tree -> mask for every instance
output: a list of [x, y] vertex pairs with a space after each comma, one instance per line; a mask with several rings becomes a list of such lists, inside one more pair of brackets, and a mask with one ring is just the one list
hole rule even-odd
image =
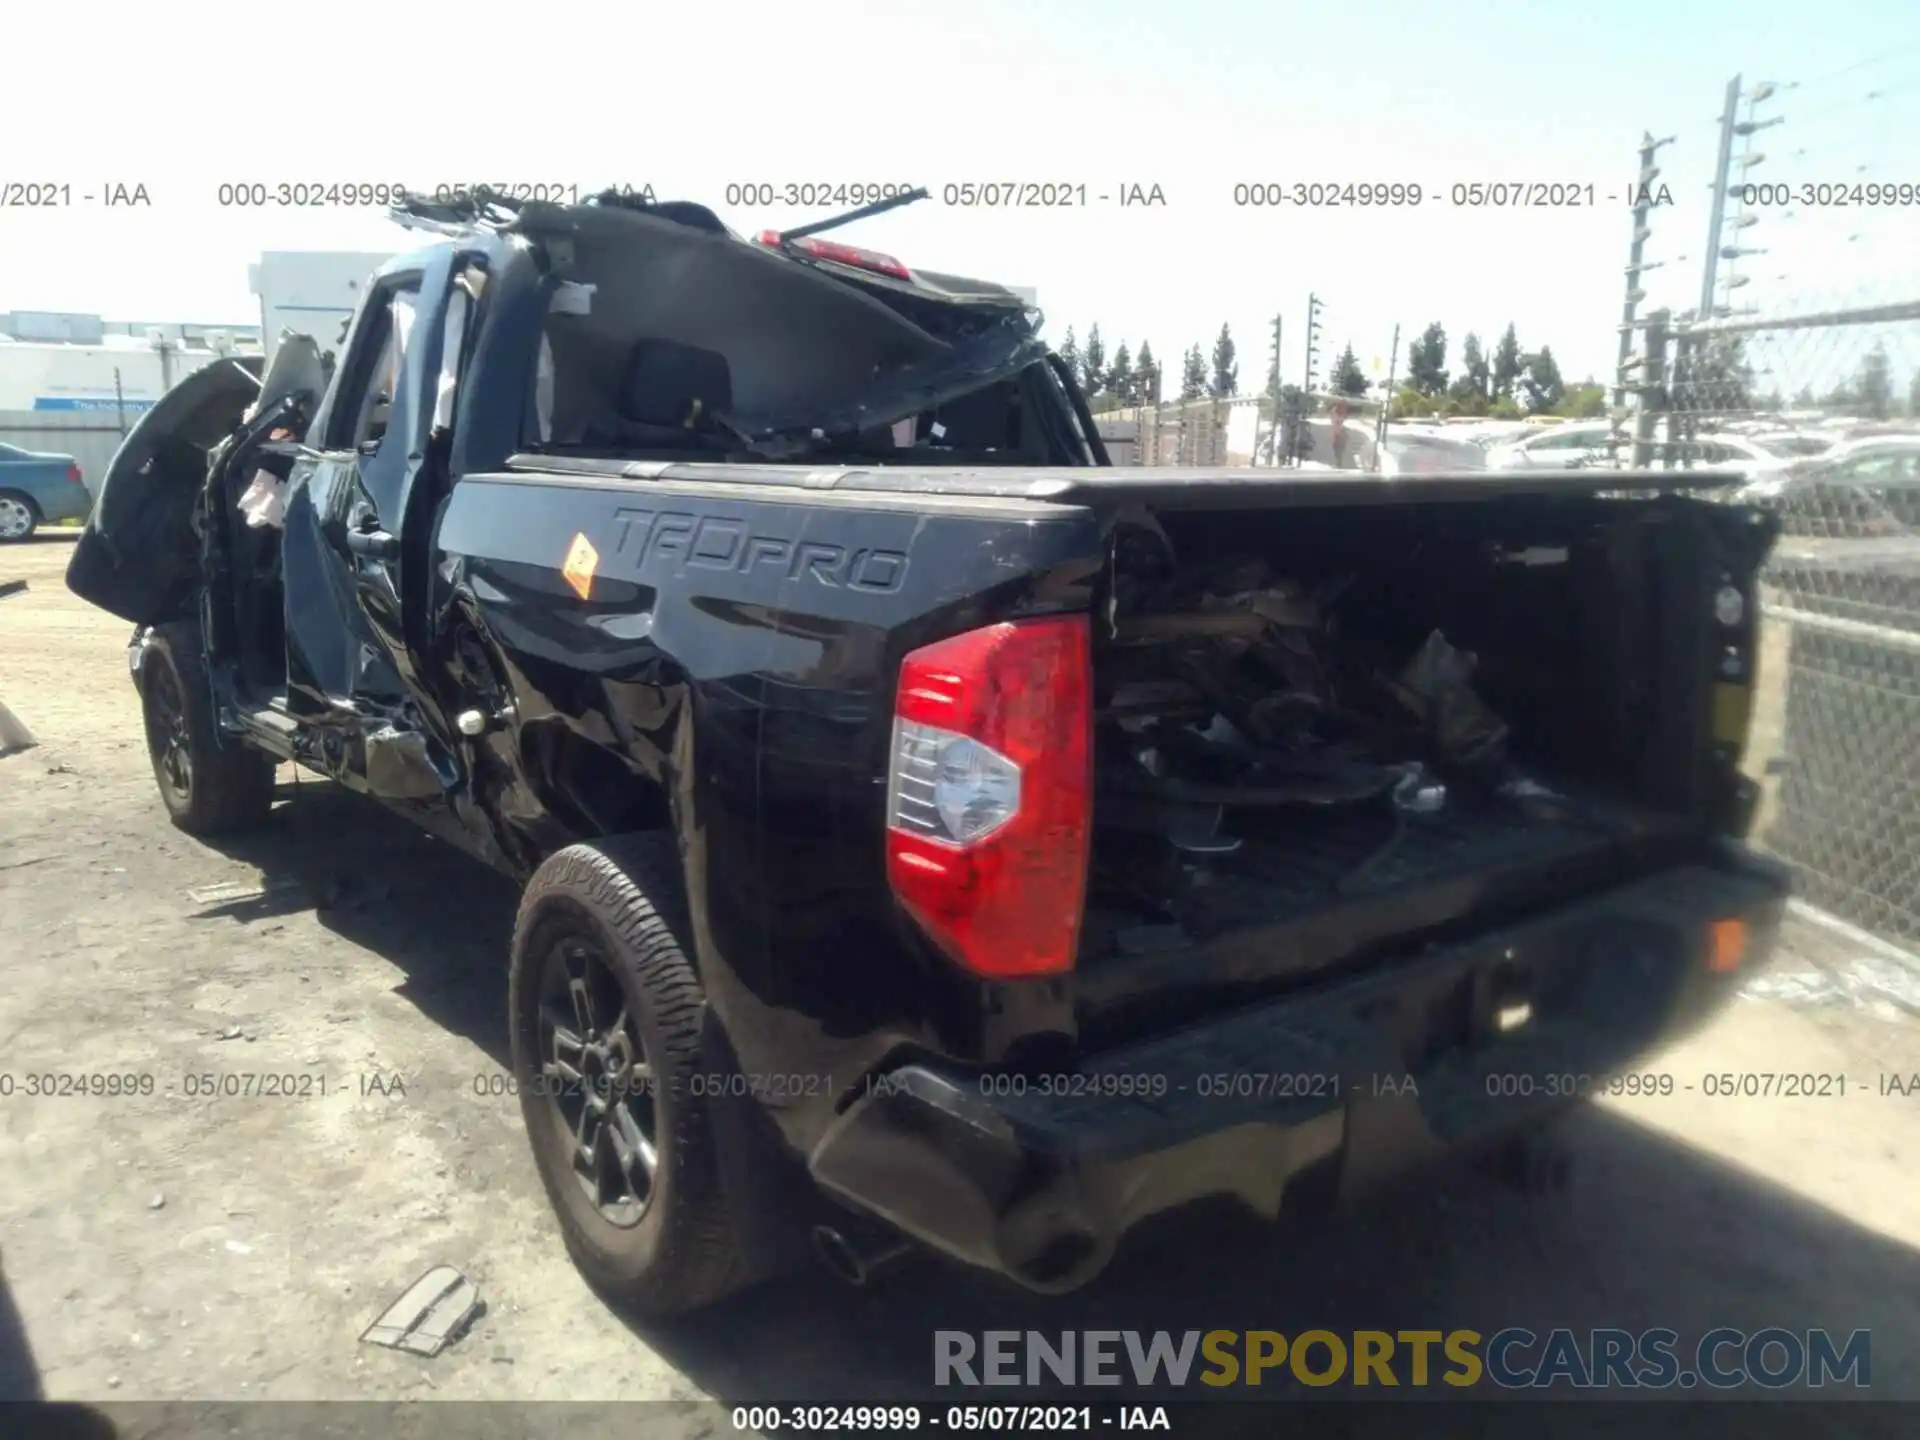
[[1067, 373], [1077, 379], [1082, 375], [1083, 367], [1081, 351], [1073, 328], [1069, 326], [1057, 353], [1067, 368]]
[[1123, 340], [1116, 350], [1113, 362], [1107, 374], [1106, 388], [1120, 406], [1127, 406], [1135, 403], [1135, 372], [1128, 347]]
[[1389, 420], [1426, 416], [1434, 413], [1435, 401], [1409, 383], [1403, 383], [1391, 399], [1388, 411]]
[[1608, 400], [1605, 388], [1589, 377], [1580, 383], [1567, 387], [1560, 402], [1554, 408], [1554, 414], [1573, 419], [1603, 419], [1608, 413]]
[[1866, 418], [1878, 421], [1886, 420], [1892, 414], [1892, 385], [1889, 358], [1883, 344], [1878, 343], [1864, 359], [1856, 385], [1862, 412]]
[[1522, 368], [1522, 358], [1514, 326], [1510, 323], [1497, 344], [1490, 370], [1490, 395], [1495, 400], [1513, 400]]
[[1197, 343], [1189, 347], [1184, 357], [1179, 398], [1183, 401], [1197, 399], [1206, 393], [1208, 378], [1206, 361]]
[[1527, 408], [1530, 413], [1550, 412], [1561, 403], [1565, 393], [1565, 385], [1549, 347], [1544, 347], [1527, 357], [1521, 385]]
[[1211, 376], [1208, 382], [1209, 393], [1216, 397], [1230, 397], [1238, 394], [1238, 371], [1235, 346], [1227, 323], [1223, 324], [1213, 347]]
[[1143, 341], [1134, 368], [1137, 397], [1136, 403], [1157, 406], [1161, 400], [1159, 367], [1151, 348], [1150, 342]]
[[1692, 414], [1714, 414], [1749, 411], [1753, 408], [1752, 369], [1746, 357], [1744, 338], [1737, 334], [1714, 334], [1697, 346], [1683, 346], [1676, 360], [1673, 383], [1675, 399], [1682, 412]]
[[1477, 334], [1468, 333], [1463, 342], [1461, 371], [1449, 387], [1449, 396], [1464, 413], [1484, 413], [1486, 403], [1490, 398], [1490, 370]]
[[1370, 384], [1356, 357], [1352, 344], [1348, 342], [1336, 361], [1331, 381], [1331, 387], [1335, 393], [1354, 398], [1364, 397]]
[[1095, 323], [1090, 329], [1083, 348], [1081, 377], [1083, 390], [1090, 396], [1100, 393], [1104, 390], [1107, 376], [1105, 347], [1100, 335], [1099, 325]]
[[1416, 341], [1409, 346], [1407, 384], [1425, 396], [1436, 397], [1446, 392], [1448, 377], [1446, 362], [1447, 339], [1443, 326], [1437, 321], [1430, 324]]
[[1910, 379], [1907, 403], [1907, 414], [1909, 419], [1920, 419], [1920, 370], [1916, 370]]
[[1809, 385], [1803, 385], [1794, 397], [1793, 404], [1795, 408], [1808, 409], [1817, 406], [1818, 402], [1813, 387]]

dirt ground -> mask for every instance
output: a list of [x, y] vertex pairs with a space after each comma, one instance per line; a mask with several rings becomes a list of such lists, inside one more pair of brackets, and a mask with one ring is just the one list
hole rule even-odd
[[[855, 1400], [930, 1395], [933, 1329], [1442, 1328], [1669, 1326], [1689, 1337], [1716, 1326], [1871, 1329], [1877, 1394], [1920, 1396], [1920, 1099], [1877, 1094], [1881, 1076], [1920, 1074], [1920, 1023], [1885, 1002], [1807, 1009], [1746, 997], [1698, 1038], [1648, 1065], [1687, 1081], [1710, 1072], [1795, 1070], [1846, 1074], [1846, 1099], [1710, 1099], [1700, 1092], [1585, 1108], [1559, 1127], [1576, 1166], [1568, 1194], [1535, 1198], [1453, 1172], [1310, 1233], [1232, 1220], [1177, 1218], [1138, 1238], [1092, 1290], [1051, 1303], [1014, 1297], [925, 1262], [866, 1292], [803, 1274], [680, 1325], [641, 1325], [596, 1300], [568, 1264], [506, 1095], [503, 956], [514, 900], [510, 887], [370, 804], [283, 771], [283, 802], [263, 832], [213, 848], [172, 830], [155, 795], [123, 652], [128, 626], [78, 603], [62, 585], [68, 537], [0, 550], [0, 580], [27, 579], [30, 591], [0, 601], [0, 697], [42, 742], [0, 761], [0, 1074], [0, 1211], [5, 1281], [25, 1332], [13, 1379], [57, 1399], [217, 1401], [325, 1398]], [[471, 1334], [428, 1361], [358, 1343], [362, 1330], [402, 1288], [435, 1263], [456, 1265], [475, 1281], [489, 1308]], [[28, 1098], [20, 1078], [38, 1072], [153, 1075], [154, 1094], [124, 1098]], [[189, 1076], [325, 1076], [324, 1097], [190, 1097]], [[268, 881], [263, 898], [222, 903], [203, 886]], [[1775, 969], [1805, 969], [1813, 956], [1788, 951]]]

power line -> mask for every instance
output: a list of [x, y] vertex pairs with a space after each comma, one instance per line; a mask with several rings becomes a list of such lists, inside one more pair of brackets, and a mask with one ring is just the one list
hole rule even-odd
[[1861, 95], [1844, 100], [1817, 110], [1792, 116], [1796, 123], [1804, 123], [1883, 101], [1890, 97], [1913, 92], [1920, 87], [1912, 82], [1869, 91]]
[[1794, 90], [1817, 86], [1873, 66], [1920, 51], [1920, 41], [1900, 48], [1863, 59], [1840, 68], [1808, 79], [1783, 82], [1776, 87], [1781, 90]]

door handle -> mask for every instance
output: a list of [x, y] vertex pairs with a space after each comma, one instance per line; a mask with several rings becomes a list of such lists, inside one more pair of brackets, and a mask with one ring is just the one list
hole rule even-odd
[[362, 557], [388, 562], [398, 557], [400, 549], [399, 541], [395, 536], [381, 529], [349, 531], [344, 537], [346, 548], [351, 552]]

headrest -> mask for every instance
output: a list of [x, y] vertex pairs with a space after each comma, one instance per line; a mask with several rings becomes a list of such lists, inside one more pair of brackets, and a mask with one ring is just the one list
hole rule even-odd
[[619, 393], [619, 410], [626, 419], [640, 424], [693, 431], [706, 428], [715, 412], [728, 412], [732, 405], [730, 369], [723, 354], [664, 340], [648, 339], [635, 345]]

